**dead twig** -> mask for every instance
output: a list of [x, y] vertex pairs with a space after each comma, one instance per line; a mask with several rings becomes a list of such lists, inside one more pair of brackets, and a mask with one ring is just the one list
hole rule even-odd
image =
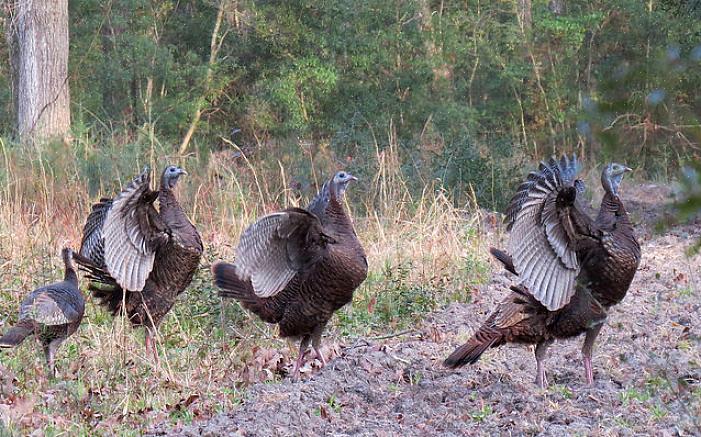
[[417, 330], [413, 329], [408, 329], [406, 330], [390, 334], [380, 336], [368, 337], [368, 340], [381, 340], [398, 337], [401, 336], [412, 333], [418, 332]]

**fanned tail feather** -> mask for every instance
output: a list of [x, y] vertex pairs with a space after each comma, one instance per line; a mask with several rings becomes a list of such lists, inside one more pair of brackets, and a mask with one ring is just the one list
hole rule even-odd
[[0, 339], [0, 348], [11, 348], [16, 346], [22, 343], [27, 337], [33, 333], [33, 326], [28, 322], [24, 321], [20, 321], [18, 324], [10, 328]]

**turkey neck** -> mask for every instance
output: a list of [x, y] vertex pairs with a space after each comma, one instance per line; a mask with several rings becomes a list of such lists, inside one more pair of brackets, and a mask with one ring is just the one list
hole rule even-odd
[[166, 223], [173, 233], [178, 235], [182, 240], [183, 244], [188, 247], [194, 247], [199, 246], [199, 241], [193, 236], [197, 235], [196, 230], [187, 217], [178, 202], [172, 189], [167, 187], [162, 184], [159, 192], [160, 214], [162, 220]]
[[345, 237], [352, 237], [354, 240], [356, 236], [350, 218], [346, 213], [343, 206], [334, 195], [330, 200], [326, 212], [324, 227], [331, 230], [335, 237], [345, 239]]
[[161, 215], [167, 214], [169, 210], [170, 211], [179, 210], [180, 206], [172, 190], [173, 189], [168, 188], [162, 184], [159, 193], [158, 199], [159, 199]]
[[582, 260], [582, 284], [586, 284], [595, 298], [605, 307], [609, 307], [620, 302], [625, 296], [639, 264], [640, 258], [640, 247], [636, 240], [631, 222], [623, 205], [618, 196], [609, 192], [603, 197], [600, 211], [595, 223], [602, 234], [600, 249], [593, 250]]
[[599, 213], [596, 220], [597, 225], [602, 231], [612, 232], [614, 229], [627, 235], [633, 236], [633, 228], [624, 206], [619, 197], [608, 191], [602, 200]]
[[69, 282], [74, 285], [78, 287], [78, 279], [77, 274], [70, 259], [66, 258], [64, 261], [65, 268], [64, 279], [65, 282]]

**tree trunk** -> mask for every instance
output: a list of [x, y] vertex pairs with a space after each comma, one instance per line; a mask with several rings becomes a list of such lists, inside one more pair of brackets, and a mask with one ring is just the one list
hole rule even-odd
[[16, 127], [21, 140], [27, 142], [50, 139], [67, 140], [70, 126], [70, 100], [68, 78], [68, 56], [69, 44], [68, 21], [68, 0], [15, 0], [12, 20], [15, 51], [13, 64], [16, 68], [14, 84], [16, 88], [13, 93], [15, 101], [16, 119]]
[[532, 7], [531, 0], [517, 0], [518, 15], [519, 23], [524, 34], [529, 35], [532, 27]]
[[[434, 41], [435, 36], [432, 22], [433, 16], [432, 8], [429, 0], [422, 0], [420, 3], [421, 25], [427, 54], [433, 65], [432, 68], [435, 83], [441, 79], [452, 80], [453, 76], [453, 71], [451, 67], [443, 58], [442, 48], [436, 45]], [[442, 0], [436, 13], [442, 18], [443, 10], [443, 2]]]

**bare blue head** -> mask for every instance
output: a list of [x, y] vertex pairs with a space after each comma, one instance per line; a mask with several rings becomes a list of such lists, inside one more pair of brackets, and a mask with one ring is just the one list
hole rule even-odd
[[617, 196], [619, 187], [625, 173], [633, 170], [632, 169], [624, 165], [616, 163], [610, 163], [603, 169], [601, 179], [602, 185], [607, 192]]
[[187, 172], [183, 169], [177, 166], [173, 165], [169, 165], [163, 171], [161, 183], [164, 188], [173, 189], [177, 183], [178, 180], [181, 175], [187, 175]]
[[348, 185], [352, 181], [357, 181], [357, 178], [351, 174], [345, 171], [339, 171], [334, 175], [331, 186], [334, 194], [337, 199], [341, 199], [344, 195]]

